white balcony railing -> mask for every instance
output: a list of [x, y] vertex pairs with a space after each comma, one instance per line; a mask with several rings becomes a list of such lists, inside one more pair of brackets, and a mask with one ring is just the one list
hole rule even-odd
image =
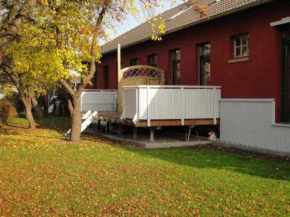
[[82, 93], [81, 98], [81, 104], [82, 112], [86, 112], [90, 110], [93, 111], [103, 112], [108, 111], [116, 111], [117, 109], [117, 100], [118, 94], [117, 90], [99, 90], [95, 89], [93, 90], [86, 90]]
[[164, 86], [143, 85], [139, 86], [130, 86], [124, 87], [124, 92], [123, 111], [122, 118], [134, 119], [132, 121], [138, 121], [147, 120], [147, 126], [150, 126], [150, 120], [181, 120], [181, 125], [184, 125], [184, 120], [199, 119], [214, 119], [214, 124], [218, 123], [216, 121], [219, 117], [219, 101], [221, 98], [221, 87], [215, 86]]

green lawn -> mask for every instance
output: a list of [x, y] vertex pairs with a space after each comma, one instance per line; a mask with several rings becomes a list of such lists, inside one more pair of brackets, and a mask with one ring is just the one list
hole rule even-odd
[[[290, 163], [286, 160], [270, 160], [264, 157], [209, 147], [157, 150], [142, 150], [128, 145], [115, 143], [91, 136], [85, 136], [82, 143], [76, 144], [69, 143], [63, 135], [68, 128], [69, 119], [51, 117], [41, 121], [40, 129], [34, 130], [11, 127], [0, 130], [0, 216], [187, 216], [290, 216]], [[12, 124], [20, 127], [26, 124], [23, 120], [15, 119]]]

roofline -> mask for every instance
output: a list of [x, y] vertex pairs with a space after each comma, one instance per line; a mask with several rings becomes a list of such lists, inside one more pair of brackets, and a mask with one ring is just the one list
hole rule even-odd
[[[209, 19], [205, 19], [195, 22], [191, 23], [175, 29], [167, 32], [163, 35], [162, 36], [168, 35], [184, 29], [200, 24], [217, 19], [225, 16], [252, 8], [257, 6], [272, 2], [276, 0], [266, 0], [264, 1], [256, 2], [250, 5], [247, 5], [243, 7], [240, 7], [236, 9], [223, 13], [209, 17]], [[142, 43], [150, 40], [151, 38], [151, 36], [140, 40], [123, 46], [121, 44], [121, 48], [126, 48]], [[101, 54], [104, 55], [109, 54], [117, 51], [117, 48], [116, 48], [103, 53]]]

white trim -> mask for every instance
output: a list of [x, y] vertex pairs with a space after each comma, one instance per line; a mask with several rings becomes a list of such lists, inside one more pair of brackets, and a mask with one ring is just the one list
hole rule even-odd
[[166, 88], [183, 89], [181, 88], [188, 89], [211, 89], [215, 88], [217, 89], [221, 89], [221, 86], [190, 86], [174, 85], [137, 85], [133, 86], [126, 86], [122, 87], [125, 89], [144, 88], [150, 87], [151, 88], [161, 88], [166, 89]]
[[286, 18], [282, 18], [281, 20], [274, 22], [270, 23], [270, 26], [273, 27], [282, 25], [290, 23], [290, 17], [284, 17]]
[[273, 124], [272, 126], [277, 127], [281, 127], [290, 128], [290, 122], [289, 124], [275, 123], [277, 124]]
[[222, 102], [272, 102], [276, 100], [274, 99], [222, 99], [218, 101]]

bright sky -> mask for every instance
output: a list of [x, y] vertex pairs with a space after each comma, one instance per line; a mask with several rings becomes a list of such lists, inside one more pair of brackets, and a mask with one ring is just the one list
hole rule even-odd
[[[143, 22], [138, 22], [134, 17], [130, 16], [131, 17], [128, 17], [126, 21], [125, 21], [123, 25], [116, 28], [116, 33], [111, 34], [109, 34], [113, 36], [109, 39], [111, 40], [117, 37], [134, 28], [141, 24]], [[172, 5], [172, 0], [165, 0], [164, 3], [164, 8], [160, 6], [157, 10], [158, 13], [162, 13], [167, 10], [177, 5]], [[176, 1], [179, 5], [180, 4], [185, 1], [181, 0], [178, 0]], [[101, 40], [101, 44], [103, 44], [106, 42], [102, 41]]]

